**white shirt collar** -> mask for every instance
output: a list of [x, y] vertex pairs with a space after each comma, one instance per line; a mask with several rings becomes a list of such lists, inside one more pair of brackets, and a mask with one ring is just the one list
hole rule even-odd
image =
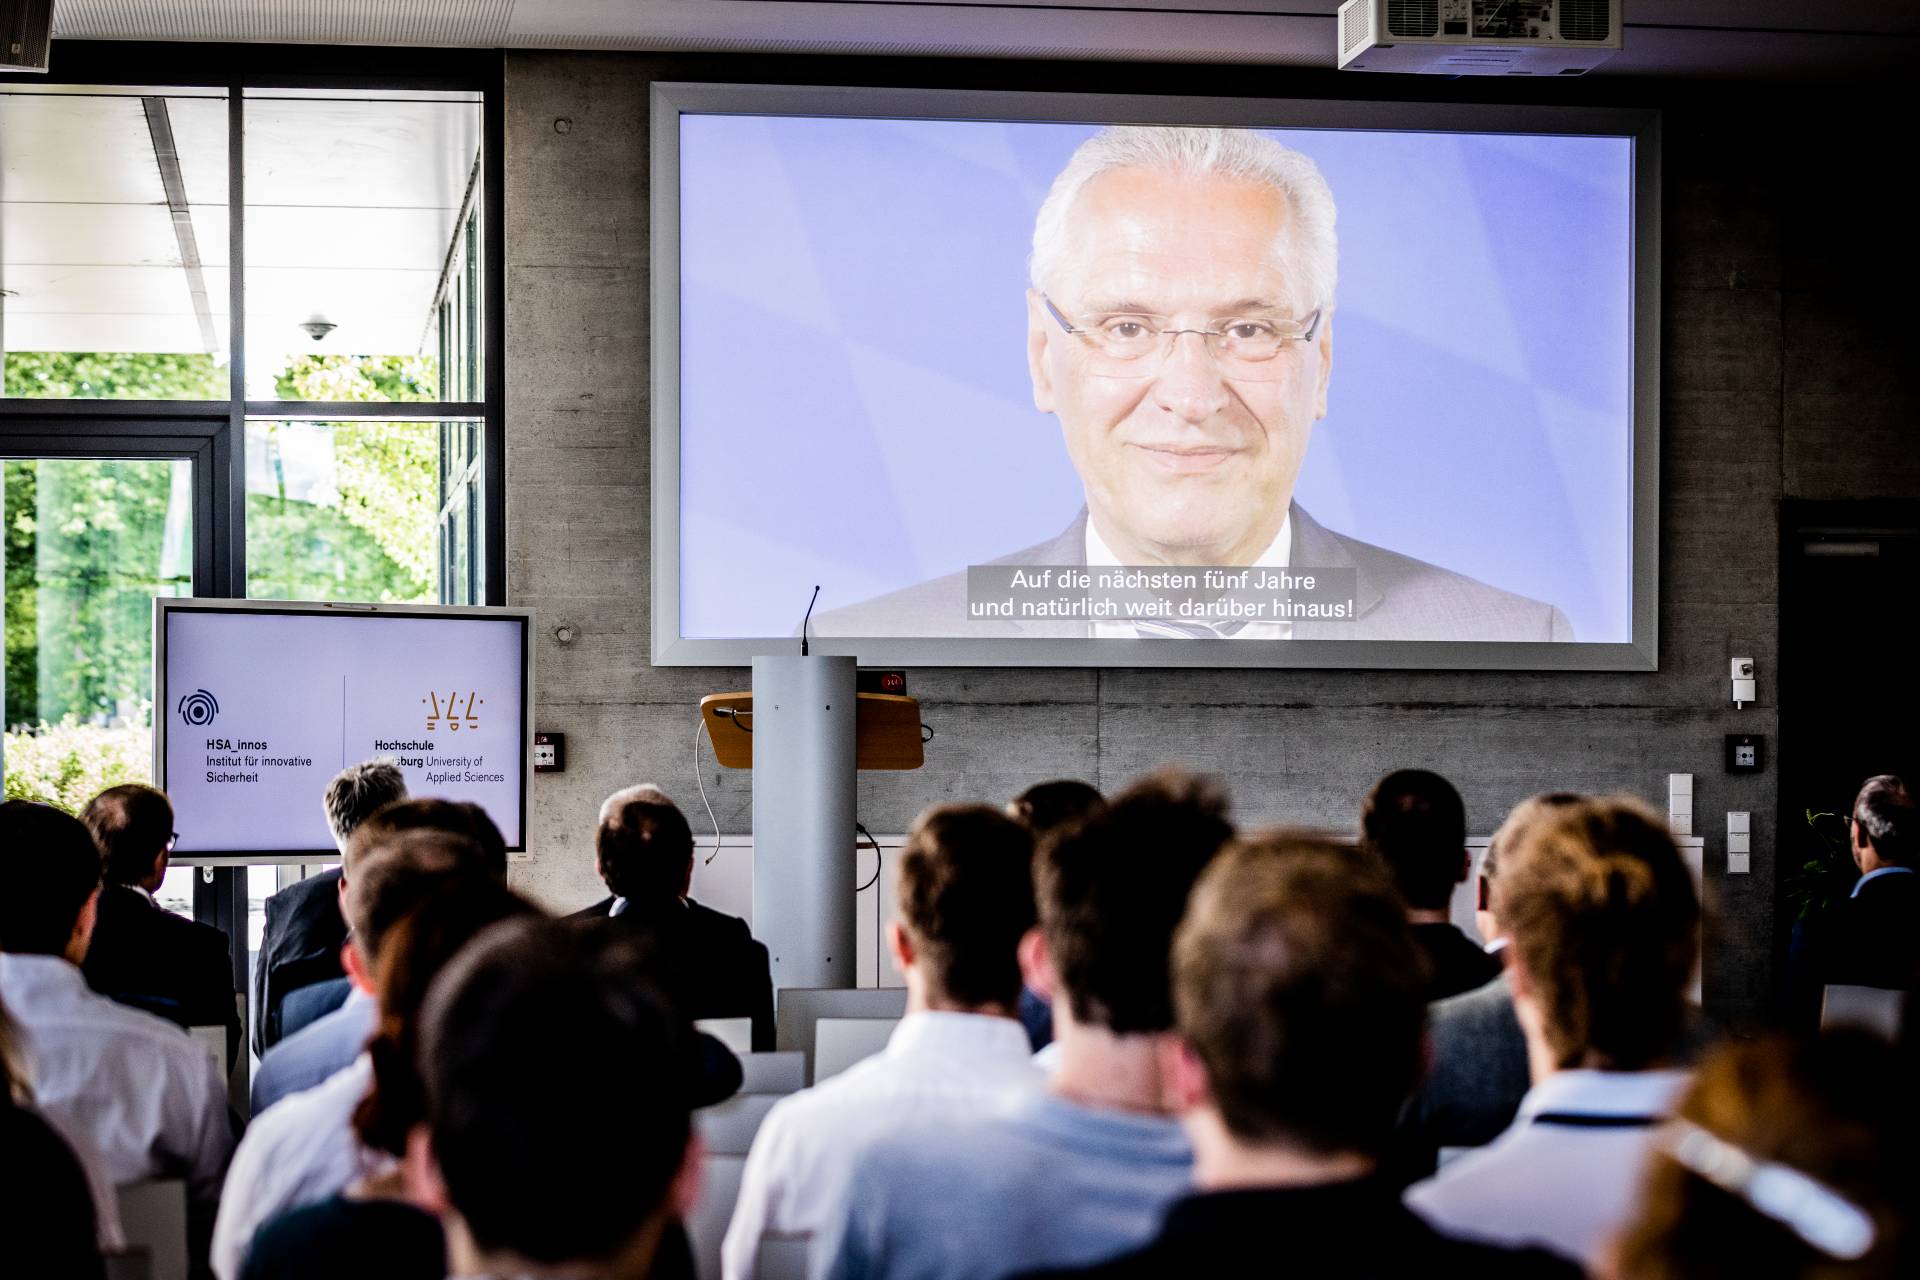
[[1516, 1123], [1524, 1123], [1543, 1113], [1572, 1114], [1591, 1116], [1666, 1116], [1672, 1113], [1692, 1077], [1686, 1070], [1653, 1070], [1632, 1072], [1572, 1069], [1554, 1073], [1530, 1088], [1520, 1105]]
[[[1291, 541], [1291, 517], [1290, 510], [1275, 538], [1253, 563], [1254, 567], [1282, 569], [1290, 567]], [[1122, 563], [1100, 535], [1090, 513], [1085, 526], [1085, 562], [1088, 567], [1121, 567]]]
[[932, 1054], [946, 1058], [1001, 1058], [1020, 1060], [1030, 1057], [1031, 1050], [1025, 1029], [1016, 1019], [994, 1015], [945, 1011], [922, 1011], [905, 1015], [889, 1038], [886, 1053], [889, 1057], [908, 1054]]

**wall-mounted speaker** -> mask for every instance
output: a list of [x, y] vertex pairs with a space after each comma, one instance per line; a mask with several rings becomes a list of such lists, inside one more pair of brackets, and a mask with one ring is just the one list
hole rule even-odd
[[54, 0], [0, 0], [0, 70], [42, 72], [48, 71]]

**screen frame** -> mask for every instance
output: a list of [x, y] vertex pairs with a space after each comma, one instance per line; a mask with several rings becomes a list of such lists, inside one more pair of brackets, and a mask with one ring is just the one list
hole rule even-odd
[[[153, 675], [154, 703], [153, 777], [156, 788], [167, 791], [166, 760], [168, 691], [165, 686], [167, 621], [174, 613], [212, 613], [281, 616], [413, 617], [458, 620], [518, 620], [521, 625], [521, 693], [524, 716], [519, 784], [520, 816], [518, 833], [506, 833], [509, 854], [527, 851], [533, 761], [531, 748], [534, 731], [534, 673], [531, 645], [537, 611], [528, 607], [267, 600], [191, 597], [154, 597]], [[338, 858], [341, 850], [331, 844], [320, 847], [206, 851], [180, 850], [170, 861], [180, 865], [257, 865], [271, 863], [314, 863]]]
[[795, 644], [808, 585], [795, 584], [794, 635], [744, 638], [690, 638], [680, 634], [680, 247], [680, 119], [688, 113], [1104, 124], [1152, 124], [1624, 137], [1632, 143], [1631, 636], [1625, 643], [1326, 640], [1201, 644], [1136, 639], [1030, 638], [818, 637], [810, 644], [823, 655], [854, 655], [867, 665], [1004, 667], [1446, 669], [1657, 672], [1658, 668], [1661, 297], [1660, 112], [1630, 108], [1048, 93], [672, 82], [655, 82], [650, 101], [651, 423], [651, 661], [654, 666], [740, 665]]

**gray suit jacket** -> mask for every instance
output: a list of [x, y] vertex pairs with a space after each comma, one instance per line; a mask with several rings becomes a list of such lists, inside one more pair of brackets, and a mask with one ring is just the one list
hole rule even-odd
[[[1293, 623], [1294, 638], [1319, 640], [1524, 641], [1573, 641], [1571, 624], [1557, 607], [1498, 589], [1465, 576], [1326, 530], [1297, 504], [1292, 505], [1292, 565], [1305, 569], [1355, 568], [1357, 581], [1354, 620]], [[965, 570], [817, 616], [812, 620], [812, 634], [833, 636], [958, 638], [984, 637], [1073, 638], [1087, 636], [1086, 623], [1068, 620], [980, 620], [967, 617], [967, 575]], [[1085, 565], [1086, 509], [1057, 537], [993, 561], [995, 565]]]

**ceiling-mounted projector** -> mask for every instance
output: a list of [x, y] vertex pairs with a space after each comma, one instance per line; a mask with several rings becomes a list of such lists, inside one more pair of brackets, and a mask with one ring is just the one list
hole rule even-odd
[[0, 71], [44, 72], [48, 71], [54, 0], [0, 0]]
[[1513, 75], [1552, 76], [1585, 74], [1621, 48], [1621, 0], [1348, 0], [1338, 9], [1339, 68], [1345, 70], [1453, 75]]

